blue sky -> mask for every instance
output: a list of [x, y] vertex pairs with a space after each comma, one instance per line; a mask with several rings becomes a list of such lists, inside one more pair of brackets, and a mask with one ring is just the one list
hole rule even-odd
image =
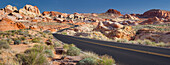
[[4, 8], [5, 6], [9, 4], [13, 6], [16, 6], [18, 8], [22, 8], [24, 5], [29, 4], [36, 6], [38, 6], [38, 8], [39, 8], [41, 12], [46, 11], [56, 11], [64, 13], [72, 13], [76, 12], [81, 13], [101, 13], [105, 12], [109, 9], [116, 9], [122, 13], [124, 14], [127, 13], [142, 13], [150, 9], [158, 9], [169, 10], [170, 12], [170, 0], [0, 0], [0, 8]]

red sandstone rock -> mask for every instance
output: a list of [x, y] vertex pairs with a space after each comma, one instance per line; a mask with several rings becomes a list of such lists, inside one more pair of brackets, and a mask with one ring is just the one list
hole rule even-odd
[[50, 12], [48, 11], [44, 11], [42, 14], [43, 16], [50, 15]]
[[154, 9], [150, 10], [144, 13], [143, 16], [144, 17], [150, 17], [148, 18], [155, 17], [162, 18], [169, 17], [170, 15], [170, 11], [168, 11], [157, 9]]
[[105, 13], [110, 13], [115, 14], [122, 15], [120, 12], [114, 9], [110, 9]]
[[12, 20], [5, 18], [3, 18], [1, 22], [0, 20], [0, 31], [4, 31], [13, 30], [18, 30], [19, 29], [15, 23], [15, 22], [12, 21]]

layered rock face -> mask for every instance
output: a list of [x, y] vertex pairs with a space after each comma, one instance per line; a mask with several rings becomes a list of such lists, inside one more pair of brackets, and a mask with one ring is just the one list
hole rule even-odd
[[146, 12], [141, 16], [146, 17], [150, 17], [148, 18], [153, 17], [163, 18], [170, 17], [170, 11], [168, 11], [157, 9], [154, 9], [150, 10]]
[[31, 17], [40, 16], [41, 14], [37, 6], [27, 5], [25, 6], [21, 9], [19, 11], [20, 14], [26, 15]]
[[134, 32], [131, 26], [124, 26], [116, 22], [99, 22], [98, 26], [94, 29], [94, 30], [102, 32], [103, 34], [109, 38], [116, 39], [116, 38], [120, 39], [124, 39], [131, 40], [131, 39], [135, 34], [135, 30]]
[[120, 12], [114, 9], [110, 9], [105, 13], [112, 13], [113, 14], [122, 15]]
[[147, 39], [155, 42], [159, 42], [170, 43], [170, 39], [169, 41], [170, 37], [170, 34], [168, 33], [156, 32], [155, 30], [149, 29], [141, 29], [139, 30], [138, 31], [136, 37], [135, 35], [135, 40], [140, 39], [142, 40]]

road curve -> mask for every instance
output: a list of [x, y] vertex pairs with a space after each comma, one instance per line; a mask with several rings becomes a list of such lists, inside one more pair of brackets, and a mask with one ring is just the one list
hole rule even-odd
[[114, 42], [103, 41], [99, 40], [95, 40], [84, 38], [82, 38], [70, 36], [58, 34], [53, 34], [54, 37], [61, 41], [65, 43], [72, 44], [74, 44], [81, 49], [87, 51], [92, 51], [98, 54], [106, 54], [111, 56], [116, 60], [116, 64], [119, 65], [170, 65], [170, 49], [154, 47], [138, 45], [130, 44], [126, 44]]

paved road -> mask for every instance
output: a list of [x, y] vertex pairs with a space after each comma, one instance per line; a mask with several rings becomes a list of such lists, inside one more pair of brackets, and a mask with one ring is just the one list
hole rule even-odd
[[53, 34], [54, 36], [55, 37], [65, 43], [72, 44], [72, 43], [74, 44], [81, 49], [84, 50], [88, 51], [92, 51], [98, 54], [106, 54], [111, 56], [116, 60], [116, 64], [119, 65], [170, 65], [170, 49], [161, 48], [155, 47], [144, 46], [140, 45], [126, 44], [114, 42], [110, 42], [106, 41], [95, 40], [83, 38], [76, 37], [63, 35], [57, 34]]

